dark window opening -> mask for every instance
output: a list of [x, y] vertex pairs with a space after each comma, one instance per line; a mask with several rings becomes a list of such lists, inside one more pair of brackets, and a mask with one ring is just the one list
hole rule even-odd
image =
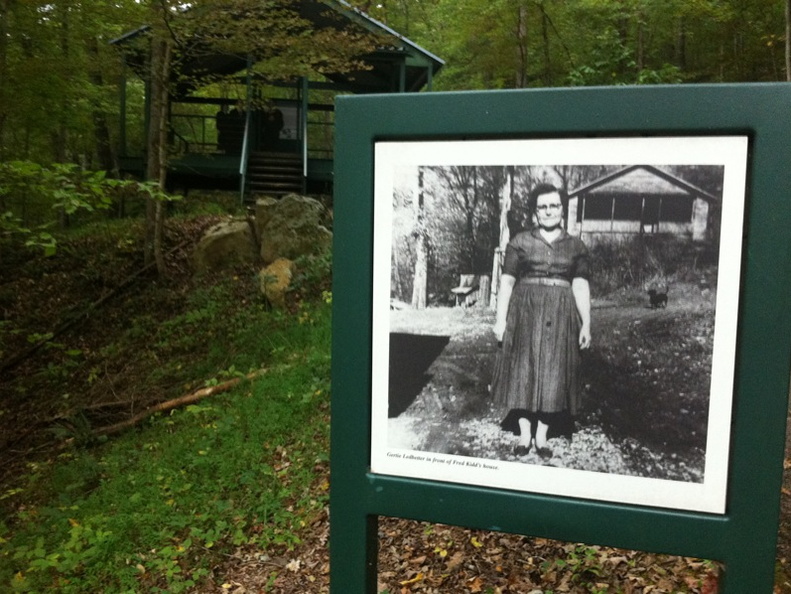
[[583, 212], [585, 220], [610, 220], [612, 215], [612, 196], [587, 196], [583, 198], [583, 208], [578, 208], [577, 215], [578, 222], [583, 221]]
[[689, 196], [676, 195], [664, 196], [648, 196], [632, 195], [628, 196], [596, 195], [589, 195], [581, 198], [581, 206], [577, 210], [577, 222], [580, 223], [584, 220], [593, 220], [638, 221], [645, 225], [655, 225], [661, 222], [675, 222], [682, 223], [691, 222], [692, 216], [694, 199]]

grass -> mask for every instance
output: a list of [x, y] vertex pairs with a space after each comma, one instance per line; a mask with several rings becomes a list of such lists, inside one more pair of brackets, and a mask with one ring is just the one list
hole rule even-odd
[[[0, 523], [0, 590], [12, 592], [184, 592], [205, 581], [220, 558], [244, 543], [285, 550], [299, 543], [300, 533], [326, 505], [327, 485], [316, 485], [316, 466], [328, 464], [330, 336], [330, 298], [316, 299], [320, 291], [303, 283], [295, 288], [305, 297], [292, 314], [271, 311], [251, 293], [254, 279], [231, 275], [188, 293], [179, 311], [151, 312], [139, 317], [104, 347], [104, 358], [127, 357], [129, 366], [148, 370], [137, 375], [135, 390], [157, 390], [167, 383], [178, 394], [196, 388], [195, 378], [209, 378], [208, 384], [261, 367], [267, 371], [253, 382], [243, 382], [230, 393], [214, 396], [170, 414], [153, 417], [138, 428], [109, 441], [75, 440], [79, 447], [66, 448], [49, 458], [29, 463], [19, 481], [0, 492], [0, 504], [7, 513]], [[71, 437], [79, 438], [80, 426], [71, 426]], [[92, 375], [81, 369], [87, 383]]]

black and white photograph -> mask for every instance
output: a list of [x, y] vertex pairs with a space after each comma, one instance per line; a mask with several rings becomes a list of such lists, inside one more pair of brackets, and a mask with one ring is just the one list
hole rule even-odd
[[377, 473], [553, 495], [721, 514], [725, 513], [744, 217], [748, 138], [739, 136], [650, 137], [377, 142], [375, 146], [371, 471]]

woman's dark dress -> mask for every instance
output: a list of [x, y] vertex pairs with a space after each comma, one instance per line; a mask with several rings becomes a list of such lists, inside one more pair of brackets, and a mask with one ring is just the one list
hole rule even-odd
[[550, 413], [567, 412], [575, 416], [580, 405], [580, 354], [579, 343], [580, 319], [570, 286], [551, 286], [530, 282], [526, 279], [544, 278], [561, 279], [571, 282], [575, 278], [588, 278], [588, 253], [583, 241], [564, 232], [550, 244], [535, 229], [518, 235], [507, 245], [503, 273], [516, 278], [509, 305], [501, 352], [496, 361], [493, 377], [492, 390], [494, 401], [506, 411], [523, 410], [533, 413]]

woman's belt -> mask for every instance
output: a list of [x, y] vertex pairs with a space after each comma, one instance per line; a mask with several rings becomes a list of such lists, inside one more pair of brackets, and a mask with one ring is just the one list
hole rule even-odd
[[520, 279], [520, 282], [548, 286], [570, 287], [571, 284], [568, 280], [554, 277], [525, 276]]

